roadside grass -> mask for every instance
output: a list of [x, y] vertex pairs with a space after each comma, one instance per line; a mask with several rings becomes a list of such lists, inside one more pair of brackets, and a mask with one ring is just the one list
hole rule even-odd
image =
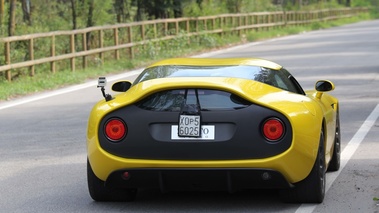
[[65, 70], [54, 73], [49, 72], [46, 66], [37, 72], [33, 77], [23, 74], [10, 82], [5, 80], [4, 76], [0, 76], [0, 102], [15, 99], [24, 96], [44, 91], [56, 89], [71, 85], [82, 83], [91, 79], [95, 79], [99, 76], [115, 74], [138, 68], [144, 67], [154, 62], [165, 58], [180, 57], [185, 57], [205, 52], [228, 47], [240, 44], [301, 33], [305, 32], [333, 27], [366, 20], [372, 19], [372, 15], [368, 14], [361, 14], [361, 15], [349, 18], [328, 22], [320, 22], [308, 25], [298, 26], [293, 26], [282, 28], [271, 28], [266, 30], [246, 32], [240, 36], [233, 34], [225, 35], [221, 37], [217, 36], [203, 35], [196, 38], [189, 38], [184, 36], [170, 41], [164, 41], [156, 43], [152, 43], [140, 48], [134, 59], [108, 60], [104, 63], [95, 65], [86, 69], [78, 69], [74, 72], [69, 70]]

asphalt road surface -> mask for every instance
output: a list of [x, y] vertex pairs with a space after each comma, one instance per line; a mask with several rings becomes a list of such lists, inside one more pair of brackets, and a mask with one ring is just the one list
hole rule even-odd
[[[86, 126], [89, 113], [94, 103], [102, 98], [100, 90], [96, 88], [96, 82], [89, 82], [85, 84], [0, 103], [0, 212], [345, 212], [379, 212], [379, 202], [372, 199], [379, 196], [379, 20], [375, 20], [260, 42], [245, 45], [202, 55], [201, 57], [260, 57], [275, 61], [284, 66], [296, 77], [305, 89], [312, 89], [317, 79], [329, 79], [335, 83], [337, 89], [331, 93], [340, 98], [340, 110], [342, 134], [342, 167], [340, 171], [327, 174], [327, 192], [324, 203], [317, 205], [286, 204], [281, 202], [276, 192], [269, 190], [252, 190], [230, 194], [221, 192], [175, 192], [162, 194], [157, 190], [149, 190], [139, 191], [136, 202], [128, 203], [100, 203], [92, 201], [88, 194], [86, 178]], [[141, 69], [116, 76], [109, 76], [112, 81], [119, 78], [133, 79]]]

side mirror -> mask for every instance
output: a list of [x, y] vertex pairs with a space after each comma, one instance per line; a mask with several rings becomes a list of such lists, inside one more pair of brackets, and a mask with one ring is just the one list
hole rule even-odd
[[320, 80], [316, 82], [315, 87], [316, 91], [321, 92], [326, 92], [334, 90], [335, 86], [334, 85], [331, 81], [325, 80]]
[[334, 90], [335, 86], [334, 85], [331, 81], [325, 80], [320, 80], [316, 82], [315, 87], [316, 92], [317, 90], [316, 95], [316, 96], [318, 99], [322, 99], [321, 98], [324, 92], [328, 92]]
[[117, 82], [112, 85], [112, 90], [116, 92], [125, 92], [130, 88], [132, 84], [130, 82], [126, 81], [119, 81], [121, 82]]

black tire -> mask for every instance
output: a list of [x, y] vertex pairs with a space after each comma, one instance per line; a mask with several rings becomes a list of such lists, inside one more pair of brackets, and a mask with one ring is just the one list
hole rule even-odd
[[332, 158], [330, 162], [328, 167], [328, 171], [338, 171], [340, 167], [340, 163], [341, 147], [341, 141], [340, 128], [339, 113], [337, 113], [336, 121], [336, 125], [335, 136], [333, 153]]
[[96, 201], [124, 201], [129, 202], [135, 200], [137, 193], [137, 189], [126, 189], [112, 188], [105, 186], [105, 183], [96, 176], [93, 171], [88, 160], [87, 161], [87, 178], [89, 193], [92, 199]]
[[325, 186], [326, 182], [325, 175], [326, 172], [325, 163], [324, 136], [322, 132], [320, 138], [320, 143], [317, 157], [314, 165], [310, 173], [307, 178], [295, 184], [293, 188], [280, 191], [280, 196], [284, 202], [293, 203], [322, 203], [325, 195]]

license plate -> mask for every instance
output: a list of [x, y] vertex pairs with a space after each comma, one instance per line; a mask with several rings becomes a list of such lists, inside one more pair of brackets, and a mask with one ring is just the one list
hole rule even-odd
[[171, 128], [171, 139], [174, 140], [214, 140], [215, 138], [215, 126], [213, 125], [202, 125], [201, 128], [201, 132], [200, 137], [182, 137], [178, 135], [178, 125], [172, 125]]
[[179, 120], [178, 131], [178, 135], [181, 137], [200, 137], [201, 133], [200, 129], [201, 127], [200, 119], [200, 115], [180, 115]]

